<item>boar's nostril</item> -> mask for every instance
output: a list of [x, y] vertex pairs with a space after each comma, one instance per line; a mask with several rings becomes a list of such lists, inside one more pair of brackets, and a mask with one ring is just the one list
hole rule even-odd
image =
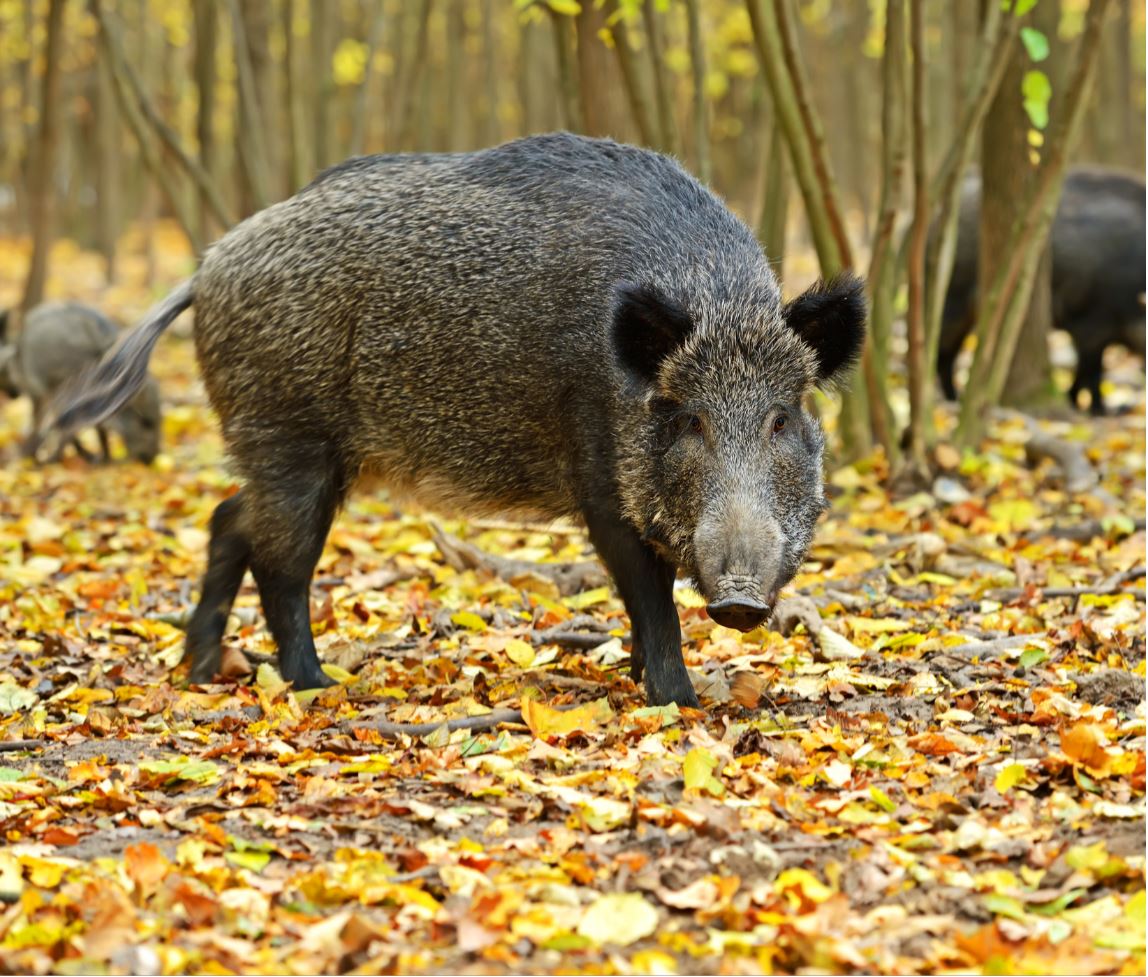
[[771, 608], [766, 604], [744, 598], [728, 598], [707, 604], [707, 612], [712, 619], [723, 626], [747, 632], [762, 624], [770, 614]]

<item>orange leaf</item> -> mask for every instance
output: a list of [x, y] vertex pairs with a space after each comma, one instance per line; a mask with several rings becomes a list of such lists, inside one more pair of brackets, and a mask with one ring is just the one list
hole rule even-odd
[[577, 732], [591, 732], [613, 717], [613, 712], [606, 698], [605, 698], [568, 710], [559, 710], [532, 699], [523, 699], [521, 707], [524, 721], [534, 735], [539, 738], [565, 737]]
[[1107, 738], [1102, 728], [1094, 723], [1080, 722], [1061, 734], [1061, 749], [1073, 762], [1098, 771], [1104, 771], [1110, 758], [1106, 751]]
[[156, 846], [146, 841], [126, 848], [124, 852], [126, 872], [135, 884], [137, 892], [144, 896], [151, 892], [165, 876], [171, 864]]

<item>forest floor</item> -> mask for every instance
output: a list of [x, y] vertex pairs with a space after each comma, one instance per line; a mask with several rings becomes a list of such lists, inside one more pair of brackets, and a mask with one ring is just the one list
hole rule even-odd
[[[187, 689], [180, 628], [197, 594], [211, 509], [233, 489], [183, 325], [161, 343], [155, 364], [167, 401], [164, 455], [153, 465], [88, 466], [76, 458], [38, 468], [15, 457], [27, 405], [0, 404], [0, 750], [0, 971], [33, 973], [502, 972], [684, 973], [835, 972], [1144, 973], [1145, 961], [1145, 437], [1143, 376], [1137, 363], [1117, 361], [1112, 396], [1133, 406], [1125, 416], [1044, 423], [1044, 432], [1083, 449], [1099, 478], [1094, 488], [1069, 494], [1053, 461], [1026, 461], [1022, 420], [1002, 417], [978, 454], [941, 450], [945, 470], [930, 491], [891, 499], [878, 462], [828, 468], [833, 504], [803, 571], [787, 590], [796, 625], [742, 635], [711, 623], [691, 590], [677, 591], [689, 663], [706, 710], [649, 709], [626, 673], [628, 621], [601, 579], [566, 597], [541, 573], [454, 569], [442, 552], [434, 526], [495, 556], [547, 562], [593, 559], [576, 528], [442, 521], [360, 495], [336, 521], [311, 594], [319, 653], [344, 683], [319, 695], [292, 695], [275, 673], [253, 586], [246, 583], [227, 633], [229, 684]], [[91, 257], [76, 252], [57, 261], [56, 293], [95, 300], [128, 323], [161, 294], [140, 287], [138, 261], [121, 269], [126, 285], [103, 292]], [[519, 709], [522, 721], [452, 733], [442, 723], [495, 709]], [[384, 735], [385, 723], [432, 723], [424, 735]], [[187, 271], [186, 260], [164, 261], [159, 278], [172, 283]], [[13, 298], [16, 280], [0, 280], [0, 299]]]

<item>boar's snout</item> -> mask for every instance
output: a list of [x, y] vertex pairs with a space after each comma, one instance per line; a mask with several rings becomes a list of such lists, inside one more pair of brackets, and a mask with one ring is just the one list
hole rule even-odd
[[771, 616], [780, 582], [780, 557], [783, 544], [780, 528], [775, 521], [751, 504], [726, 504], [715, 517], [702, 520], [695, 538], [698, 560], [699, 584], [707, 600], [707, 612], [713, 620], [724, 626], [747, 632], [761, 625]]
[[723, 626], [746, 632], [750, 631], [762, 624], [772, 614], [772, 609], [769, 605], [754, 597], [742, 595], [727, 597], [707, 604], [707, 612], [712, 619]]

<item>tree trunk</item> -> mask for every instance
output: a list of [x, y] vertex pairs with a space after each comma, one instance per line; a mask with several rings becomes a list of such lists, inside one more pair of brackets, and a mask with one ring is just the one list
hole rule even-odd
[[610, 75], [608, 53], [598, 34], [605, 24], [602, 11], [594, 2], [582, 3], [581, 11], [574, 18], [576, 30], [578, 87], [581, 112], [581, 131], [590, 136], [606, 136], [611, 130], [609, 95], [613, 87]]
[[659, 138], [658, 146], [663, 152], [674, 154], [678, 152], [678, 136], [673, 111], [673, 98], [670, 81], [665, 67], [664, 52], [663, 25], [654, 4], [651, 0], [642, 4], [642, 9], [646, 38], [654, 84], [658, 120]]
[[277, 177], [281, 173], [273, 146], [273, 136], [276, 128], [273, 124], [274, 91], [269, 43], [271, 16], [269, 0], [240, 0], [236, 5], [235, 53], [239, 78], [239, 127], [238, 138], [243, 166], [244, 213], [259, 209], [282, 196], [282, 189], [276, 191]]
[[685, 0], [687, 16], [692, 77], [692, 109], [694, 152], [697, 168], [697, 174], [701, 182], [708, 185], [712, 182], [712, 174], [709, 139], [708, 104], [705, 87], [706, 74], [705, 41], [702, 32], [701, 19], [697, 0]]
[[363, 79], [355, 93], [353, 102], [349, 151], [350, 156], [361, 155], [365, 150], [367, 135], [370, 88], [373, 78], [373, 67], [374, 55], [382, 41], [385, 24], [384, 5], [379, 3], [370, 19], [366, 44], [366, 60]]
[[920, 477], [927, 476], [926, 434], [931, 426], [927, 414], [931, 406], [927, 385], [930, 375], [925, 361], [926, 349], [925, 323], [924, 280], [925, 246], [929, 222], [928, 201], [928, 178], [926, 154], [926, 116], [924, 14], [923, 0], [910, 0], [911, 98], [910, 140], [913, 177], [913, 219], [908, 257], [908, 313], [907, 317], [910, 418], [908, 433], [908, 462], [914, 475]]
[[[214, 123], [216, 96], [216, 50], [219, 41], [218, 22], [215, 0], [195, 0], [193, 7], [195, 27], [195, 50], [194, 71], [198, 100], [196, 127], [199, 160], [204, 170], [213, 181], [217, 179], [218, 165]], [[199, 234], [204, 241], [210, 240], [222, 229], [210, 215], [208, 193], [201, 189], [199, 209]]]
[[560, 102], [562, 110], [562, 127], [571, 130], [576, 130], [583, 118], [579, 105], [579, 96], [576, 82], [570, 60], [570, 18], [551, 9], [550, 14], [553, 36], [553, 45], [558, 76], [558, 86], [561, 97]]
[[96, 214], [96, 235], [98, 247], [104, 262], [105, 282], [110, 284], [114, 281], [116, 269], [116, 247], [119, 229], [119, 178], [121, 174], [118, 115], [115, 103], [114, 85], [107, 59], [100, 58], [96, 66], [97, 78], [96, 113], [96, 181], [97, 185]]
[[613, 28], [613, 44], [620, 72], [632, 115], [641, 143], [647, 146], [657, 146], [659, 141], [654, 132], [653, 123], [653, 110], [635, 58], [625, 17], [620, 11], [615, 0], [615, 15], [618, 19]]
[[895, 280], [892, 241], [903, 180], [906, 149], [907, 77], [905, 15], [905, 0], [886, 0], [884, 50], [882, 62], [881, 147], [881, 180], [875, 229], [867, 280], [870, 303], [870, 335], [863, 354], [862, 366], [874, 437], [884, 450], [891, 470], [899, 460], [899, 442], [894, 436], [892, 415], [888, 395], [889, 353]]
[[1091, 0], [1086, 15], [1084, 32], [1078, 45], [1072, 76], [1064, 86], [1064, 97], [1046, 135], [1038, 180], [1029, 188], [1000, 264], [993, 271], [991, 280], [981, 279], [977, 330], [977, 350], [961, 407], [956, 438], [963, 445], [970, 446], [978, 442], [988, 409], [999, 401], [1028, 304], [1037, 267], [1056, 208], [1068, 158], [1077, 143], [1095, 79], [1102, 29], [1111, 0]]
[[332, 118], [331, 106], [334, 84], [332, 73], [334, 22], [339, 10], [338, 5], [327, 0], [310, 0], [310, 59], [309, 70], [302, 75], [308, 82], [300, 88], [311, 92], [311, 120], [314, 169], [323, 169], [333, 163]]
[[32, 255], [21, 306], [25, 312], [43, 300], [49, 252], [53, 237], [54, 205], [54, 181], [57, 145], [59, 140], [62, 36], [66, 0], [49, 0], [44, 71], [41, 87], [39, 128], [29, 204], [32, 239]]
[[299, 67], [300, 48], [294, 26], [305, 0], [285, 0], [283, 8], [283, 26], [285, 34], [284, 74], [285, 78], [284, 92], [285, 114], [288, 132], [287, 161], [287, 172], [289, 188], [294, 191], [303, 186], [314, 174], [315, 166], [310, 144], [306, 136], [306, 100], [300, 80], [303, 73]]
[[499, 14], [494, 8], [494, 0], [486, 0], [486, 7], [483, 19], [483, 49], [485, 106], [484, 117], [484, 144], [489, 147], [500, 142], [501, 124], [499, 117], [499, 108], [500, 102], [498, 74], [495, 67], [499, 65], [498, 40], [496, 29]]
[[[447, 8], [447, 43], [445, 148], [449, 151], [456, 151], [467, 146], [467, 141], [459, 131], [466, 116], [465, 84], [467, 63], [465, 42], [467, 30], [463, 6], [457, 3], [450, 3]], [[534, 46], [527, 43], [527, 34], [532, 32], [527, 24], [521, 38], [519, 56], [521, 64], [521, 73], [526, 78], [529, 74], [529, 62]], [[531, 124], [531, 98], [534, 94], [528, 81], [522, 85], [521, 97], [527, 131]]]
[[[993, 270], [1003, 261], [1014, 223], [1018, 220], [1026, 193], [1031, 189], [1038, 175], [1028, 138], [1031, 126], [1022, 104], [1021, 89], [1025, 73], [1034, 67], [1023, 45], [1015, 43], [1000, 86], [984, 121], [981, 156], [982, 188], [979, 237], [978, 281], [989, 281]], [[1051, 309], [1051, 284], [1047, 256], [1040, 259], [1032, 298], [1022, 326], [1016, 354], [1010, 370], [1006, 399], [1013, 406], [1031, 406], [1046, 402], [1053, 390], [1048, 349]], [[1059, 17], [1059, 4], [1049, 0], [1042, 0], [1024, 20], [1026, 25], [1044, 31], [1053, 51], [1059, 48], [1055, 38], [1055, 25]], [[1047, 61], [1039, 67], [1051, 75]]]

